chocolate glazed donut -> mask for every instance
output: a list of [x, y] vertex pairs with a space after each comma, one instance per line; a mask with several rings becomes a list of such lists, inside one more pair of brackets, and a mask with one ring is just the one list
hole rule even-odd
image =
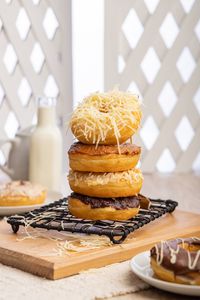
[[200, 285], [200, 238], [187, 238], [183, 239], [178, 237], [177, 239], [169, 241], [162, 241], [151, 249], [151, 265], [154, 272], [157, 277], [163, 280], [178, 283], [194, 285]]
[[86, 196], [76, 193], [72, 193], [68, 198], [68, 204], [69, 210], [71, 214], [79, 218], [94, 220], [127, 220], [131, 218], [137, 214], [139, 210], [140, 206], [140, 201], [139, 197], [135, 196], [128, 197], [110, 198], [99, 198]]
[[87, 205], [90, 204], [91, 208], [96, 208], [113, 207], [117, 210], [131, 208], [137, 208], [139, 205], [140, 204], [139, 197], [135, 196], [129, 197], [109, 198], [98, 198], [86, 196], [76, 193], [72, 193], [70, 196], [70, 197], [79, 199], [80, 200]]

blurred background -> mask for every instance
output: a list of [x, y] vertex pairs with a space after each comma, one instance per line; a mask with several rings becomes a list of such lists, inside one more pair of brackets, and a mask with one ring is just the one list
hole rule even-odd
[[[62, 131], [64, 144], [63, 152], [65, 158], [67, 150], [72, 142], [72, 136], [66, 133], [67, 121], [73, 109], [82, 98], [95, 91], [106, 91], [116, 86], [123, 90], [127, 90], [138, 93], [143, 102], [143, 119], [142, 126], [134, 142], [142, 146], [143, 154], [141, 164], [143, 172], [160, 172], [164, 173], [179, 172], [200, 172], [200, 0], [105, 0], [0, 0], [0, 139], [14, 138], [17, 132], [37, 123], [35, 98], [39, 95], [54, 97], [58, 99], [57, 113], [59, 125]], [[4, 144], [0, 148], [0, 165], [6, 165], [10, 145]]]

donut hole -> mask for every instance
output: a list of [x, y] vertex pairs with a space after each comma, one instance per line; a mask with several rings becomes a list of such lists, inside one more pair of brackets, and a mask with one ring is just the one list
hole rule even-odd
[[112, 102], [108, 102], [106, 98], [104, 102], [103, 100], [99, 105], [99, 109], [98, 107], [99, 112], [106, 113], [108, 113], [112, 111], [118, 107], [120, 106], [116, 104], [118, 103], [114, 103], [112, 100]]
[[108, 103], [101, 103], [99, 107], [99, 111], [103, 113], [109, 113], [113, 107], [114, 106], [110, 107], [112, 106]]
[[200, 250], [200, 246], [196, 245], [189, 245], [189, 251], [199, 251]]
[[108, 107], [104, 105], [103, 107], [103, 105], [99, 108], [99, 112], [104, 113], [108, 113], [109, 111]]
[[200, 250], [200, 246], [198, 245], [185, 243], [181, 243], [180, 246], [182, 248], [187, 251], [191, 252], [192, 251], [196, 251]]
[[189, 251], [189, 246], [191, 246], [187, 243], [182, 243], [178, 245], [183, 249], [187, 251]]

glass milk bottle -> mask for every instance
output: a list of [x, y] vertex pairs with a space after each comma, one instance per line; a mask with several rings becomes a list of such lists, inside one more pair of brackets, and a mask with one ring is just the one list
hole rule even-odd
[[50, 190], [59, 191], [60, 189], [62, 166], [62, 138], [61, 133], [56, 123], [56, 98], [50, 98], [40, 97], [38, 100], [38, 122], [36, 128], [31, 137], [30, 148], [30, 155], [29, 178], [31, 182], [33, 182], [42, 184]]

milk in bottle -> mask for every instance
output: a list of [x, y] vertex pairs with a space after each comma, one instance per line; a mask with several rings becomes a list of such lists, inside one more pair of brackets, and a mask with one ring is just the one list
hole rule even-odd
[[29, 178], [31, 182], [39, 183], [45, 186], [50, 190], [60, 191], [60, 187], [62, 167], [62, 138], [61, 133], [56, 123], [56, 99], [50, 98], [40, 97], [38, 100], [38, 122], [36, 128], [31, 137], [30, 150], [30, 155]]

